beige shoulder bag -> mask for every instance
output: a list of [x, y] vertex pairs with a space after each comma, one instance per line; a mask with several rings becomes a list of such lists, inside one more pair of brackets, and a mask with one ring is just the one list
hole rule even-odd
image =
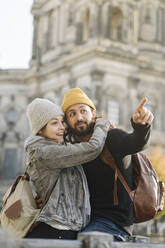
[[50, 193], [47, 197], [42, 206], [39, 210], [36, 205], [36, 204], [29, 181], [29, 176], [27, 172], [28, 166], [30, 165], [28, 165], [26, 170], [24, 174], [20, 176], [18, 176], [12, 185], [8, 190], [4, 196], [3, 199], [3, 205], [2, 210], [0, 214], [0, 219], [2, 228], [8, 233], [12, 236], [16, 238], [24, 238], [36, 220], [45, 204], [46, 204], [55, 186], [55, 184], [53, 187]]

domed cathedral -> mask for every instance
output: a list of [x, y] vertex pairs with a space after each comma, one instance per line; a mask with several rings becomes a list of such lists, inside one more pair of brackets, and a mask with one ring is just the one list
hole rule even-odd
[[73, 87], [79, 87], [85, 91], [93, 100], [96, 106], [98, 113], [104, 113], [104, 116], [110, 120], [116, 125], [125, 129], [130, 130], [130, 117], [140, 101], [146, 95], [149, 100], [147, 104], [149, 109], [151, 109], [155, 116], [152, 133], [151, 144], [153, 145], [160, 144], [165, 147], [165, 117], [163, 105], [165, 107], [165, 0], [61, 0], [35, 0], [32, 7], [32, 14], [34, 18], [32, 55], [28, 69], [10, 70], [0, 70], [0, 179], [14, 179], [16, 175], [24, 170], [25, 166], [24, 157], [24, 140], [31, 133], [26, 116], [26, 108], [28, 103], [36, 97], [41, 97], [49, 99], [60, 104], [66, 91]]

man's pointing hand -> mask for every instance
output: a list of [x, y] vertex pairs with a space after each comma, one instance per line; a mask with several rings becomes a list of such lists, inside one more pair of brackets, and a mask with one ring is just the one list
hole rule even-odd
[[139, 105], [135, 111], [133, 115], [133, 122], [136, 123], [144, 125], [147, 124], [151, 124], [154, 118], [154, 117], [150, 110], [149, 110], [145, 107], [144, 106], [147, 102], [148, 100], [145, 96], [144, 100], [143, 98]]

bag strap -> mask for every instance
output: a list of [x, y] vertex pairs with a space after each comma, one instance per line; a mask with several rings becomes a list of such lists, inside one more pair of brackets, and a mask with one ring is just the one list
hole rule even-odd
[[[27, 171], [31, 164], [31, 161], [28, 163], [27, 164], [24, 174], [18, 176], [13, 183], [9, 194], [5, 200], [6, 201], [2, 204], [5, 205], [7, 201], [10, 196], [14, 191], [19, 181], [22, 179], [29, 181], [30, 179], [30, 177]], [[50, 192], [44, 201], [42, 207], [39, 209], [42, 210], [44, 206], [45, 206], [49, 199], [56, 185], [57, 181], [56, 181]], [[30, 160], [33, 160], [34, 156], [33, 154]]]
[[114, 205], [118, 205], [117, 188], [117, 178], [119, 178], [120, 182], [121, 182], [125, 189], [128, 193], [132, 201], [133, 201], [133, 199], [131, 195], [130, 194], [131, 190], [127, 183], [122, 174], [118, 168], [112, 155], [106, 145], [105, 145], [103, 150], [101, 154], [101, 159], [114, 170], [115, 174], [114, 179], [114, 190], [113, 194], [114, 200]]
[[[50, 192], [47, 196], [45, 200], [44, 200], [41, 209], [40, 207], [40, 212], [42, 210], [48, 201], [56, 185], [58, 179], [57, 179], [52, 188]], [[27, 171], [29, 167], [33, 161], [34, 155], [34, 153], [33, 153], [30, 159], [30, 162], [28, 163], [24, 174], [23, 177], [25, 176], [25, 179], [29, 181], [30, 177]]]
[[[17, 177], [14, 181], [11, 187], [11, 189], [8, 195], [3, 204], [4, 205], [5, 205], [7, 201], [10, 196], [14, 191], [19, 181], [22, 179], [29, 181], [30, 179], [30, 177], [27, 171], [31, 164], [31, 162], [27, 163], [25, 171], [22, 175], [17, 176]], [[30, 160], [32, 160], [34, 157], [34, 153], [33, 153]]]
[[42, 210], [44, 206], [45, 206], [49, 199], [57, 183], [58, 178], [55, 183], [50, 192], [44, 201], [42, 206], [41, 209]]

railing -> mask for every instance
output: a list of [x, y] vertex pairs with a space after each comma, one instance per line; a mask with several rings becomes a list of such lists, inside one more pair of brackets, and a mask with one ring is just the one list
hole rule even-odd
[[110, 235], [106, 233], [97, 232], [83, 233], [79, 234], [78, 236], [78, 240], [72, 240], [74, 241], [69, 240], [37, 239], [14, 239], [8, 238], [6, 234], [5, 235], [3, 231], [0, 231], [0, 248], [143, 248], [165, 248], [165, 244], [156, 244], [150, 243], [150, 239], [146, 237], [141, 236], [137, 236], [133, 238], [131, 242], [113, 242], [113, 236]]

